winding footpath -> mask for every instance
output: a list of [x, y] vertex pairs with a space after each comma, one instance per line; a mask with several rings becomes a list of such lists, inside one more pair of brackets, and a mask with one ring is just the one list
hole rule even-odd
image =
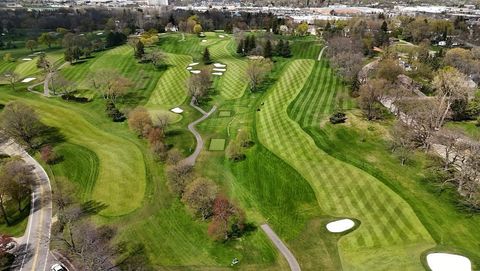
[[300, 265], [293, 254], [288, 248], [281, 240], [275, 232], [271, 229], [269, 225], [265, 224], [261, 224], [261, 228], [277, 248], [285, 258], [287, 261], [292, 271], [301, 271]]
[[50, 236], [52, 221], [52, 200], [50, 180], [42, 166], [19, 145], [12, 140], [9, 140], [0, 144], [0, 152], [4, 153], [10, 156], [19, 156], [29, 165], [33, 167], [33, 173], [36, 178], [36, 184], [32, 190], [31, 212], [28, 219], [28, 223], [25, 235], [17, 239], [16, 259], [13, 265], [13, 270], [27, 271], [45, 271], [49, 262], [49, 252]]
[[195, 165], [196, 161], [202, 149], [203, 149], [204, 143], [203, 139], [199, 133], [195, 128], [196, 125], [201, 122], [208, 118], [212, 113], [214, 113], [217, 107], [216, 108], [215, 104], [209, 112], [205, 112], [204, 110], [199, 107], [195, 105], [194, 101], [196, 100], [192, 99], [190, 103], [191, 106], [201, 113], [202, 113], [202, 117], [189, 124], [188, 127], [189, 131], [195, 136], [197, 142], [196, 147], [194, 151], [190, 156], [183, 160], [184, 163], [191, 165]]

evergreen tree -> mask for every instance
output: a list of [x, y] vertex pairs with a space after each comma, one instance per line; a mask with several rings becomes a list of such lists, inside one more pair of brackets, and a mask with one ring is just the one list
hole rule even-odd
[[205, 48], [203, 55], [203, 60], [204, 64], [208, 64], [207, 65], [212, 63], [212, 62], [208, 48]]
[[388, 25], [386, 21], [383, 21], [381, 28], [382, 31], [386, 33], [388, 33]]
[[244, 48], [244, 54], [248, 54], [248, 53], [251, 49], [251, 36], [247, 36], [245, 40], [244, 46], [243, 50]]
[[252, 35], [251, 38], [250, 47], [249, 51], [250, 51], [256, 48], [256, 39], [254, 35]]
[[141, 59], [145, 53], [144, 49], [144, 45], [142, 41], [138, 41], [136, 45], [135, 57], [139, 59]]
[[286, 41], [284, 44], [283, 49], [282, 47], [282, 52], [281, 56], [286, 58], [291, 57], [291, 51], [289, 41]]
[[244, 53], [245, 47], [244, 49], [245, 44], [245, 40], [243, 39], [241, 40], [240, 40], [237, 46], [237, 54], [244, 55]]
[[270, 40], [267, 40], [265, 45], [264, 48], [264, 57], [267, 58], [271, 58], [273, 55], [273, 51], [272, 44]]
[[276, 50], [275, 50], [276, 55], [281, 56], [282, 56], [283, 46], [284, 48], [284, 43], [283, 39], [279, 39], [281, 40], [277, 43]]

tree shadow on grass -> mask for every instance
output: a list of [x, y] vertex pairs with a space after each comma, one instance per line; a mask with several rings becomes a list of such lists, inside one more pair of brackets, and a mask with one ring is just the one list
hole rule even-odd
[[94, 200], [90, 200], [85, 202], [81, 205], [82, 210], [85, 215], [93, 215], [97, 214], [108, 207], [108, 205], [104, 203], [97, 201]]
[[141, 94], [140, 91], [136, 91], [134, 92], [130, 92], [125, 95], [121, 98], [121, 103], [125, 105], [131, 106], [135, 106], [139, 104], [144, 100], [148, 98]]
[[37, 138], [37, 139], [39, 143], [38, 149], [39, 148], [46, 145], [54, 145], [65, 142], [65, 137], [61, 134], [59, 129], [55, 127], [44, 126], [44, 127], [40, 132]]

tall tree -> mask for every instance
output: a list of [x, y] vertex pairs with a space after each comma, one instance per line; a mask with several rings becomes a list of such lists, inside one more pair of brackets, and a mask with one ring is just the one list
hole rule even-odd
[[7, 81], [8, 81], [13, 91], [17, 90], [15, 88], [16, 84], [19, 79], [19, 74], [18, 74], [12, 70], [8, 70], [10, 71], [7, 71], [2, 74], [2, 78]]
[[271, 70], [273, 66], [272, 62], [270, 60], [266, 59], [260, 59], [256, 60], [251, 60], [248, 65], [246, 70], [246, 74], [249, 81], [250, 89], [252, 92], [257, 90], [258, 87], [265, 77]]
[[25, 47], [28, 49], [33, 52], [34, 49], [37, 48], [38, 45], [36, 41], [34, 40], [28, 40], [27, 42], [26, 40]]
[[134, 53], [136, 58], [140, 59], [144, 56], [145, 52], [144, 49], [144, 45], [142, 41], [140, 39], [137, 43], [136, 41], [135, 49], [136, 48]]
[[264, 52], [263, 56], [266, 58], [272, 58], [273, 54], [273, 49], [272, 44], [270, 40], [267, 40], [264, 47]]
[[36, 146], [40, 142], [35, 142], [37, 137], [39, 137], [44, 129], [44, 125], [40, 121], [38, 116], [32, 108], [20, 102], [10, 102], [5, 106], [0, 119], [0, 126], [6, 135], [13, 138], [19, 143], [23, 143], [32, 148]]
[[210, 55], [209, 49], [206, 47], [203, 54], [203, 60], [204, 64], [208, 64], [207, 65], [212, 63], [212, 61]]
[[44, 32], [39, 36], [38, 41], [41, 44], [43, 44], [48, 46], [48, 48], [51, 48], [51, 46], [56, 40], [55, 36], [54, 35], [50, 33]]
[[208, 179], [203, 178], [199, 178], [188, 184], [182, 198], [183, 202], [194, 212], [196, 216], [206, 219], [212, 215], [213, 209], [213, 205], [218, 189], [214, 182]]

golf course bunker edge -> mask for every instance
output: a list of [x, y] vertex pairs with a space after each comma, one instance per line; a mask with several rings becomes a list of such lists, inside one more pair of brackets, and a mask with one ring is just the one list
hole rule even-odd
[[326, 227], [329, 232], [334, 233], [341, 233], [349, 230], [355, 227], [355, 221], [351, 219], [345, 218], [341, 219], [340, 219], [332, 221], [326, 224]]
[[429, 253], [426, 257], [427, 263], [429, 268], [433, 271], [447, 271], [451, 270], [460, 271], [472, 271], [471, 261], [466, 257], [456, 254], [435, 252]]

